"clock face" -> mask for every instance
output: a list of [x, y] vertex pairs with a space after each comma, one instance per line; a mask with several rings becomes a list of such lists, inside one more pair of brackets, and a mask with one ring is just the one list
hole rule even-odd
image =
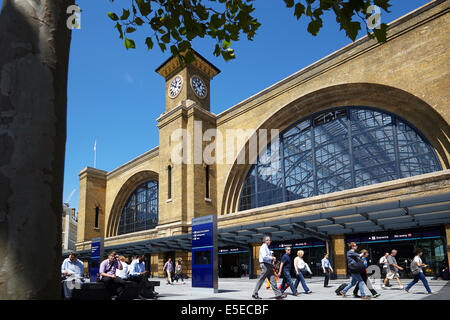
[[179, 76], [176, 76], [170, 84], [168, 91], [168, 93], [171, 98], [175, 98], [180, 92], [182, 88], [183, 82], [183, 81], [182, 77], [178, 75]]
[[193, 76], [191, 80], [191, 84], [194, 91], [197, 96], [201, 98], [205, 98], [207, 94], [207, 88], [204, 82], [197, 76]]

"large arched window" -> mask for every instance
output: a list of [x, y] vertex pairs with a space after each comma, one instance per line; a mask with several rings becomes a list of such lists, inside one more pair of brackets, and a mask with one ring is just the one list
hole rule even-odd
[[[431, 172], [438, 171], [442, 169], [434, 150], [421, 134], [410, 125], [396, 116], [370, 108], [360, 107], [347, 107], [332, 110], [311, 116], [296, 123], [280, 133], [279, 145], [278, 170], [273, 174], [267, 175], [266, 165], [259, 156], [257, 163], [253, 165], [244, 181], [239, 202], [239, 210], [243, 210], [359, 187]], [[270, 155], [270, 144], [266, 152]]]
[[136, 188], [127, 201], [122, 211], [119, 224], [118, 235], [150, 229], [151, 229], [157, 226], [158, 222], [158, 181], [150, 181], [140, 185], [140, 186]]

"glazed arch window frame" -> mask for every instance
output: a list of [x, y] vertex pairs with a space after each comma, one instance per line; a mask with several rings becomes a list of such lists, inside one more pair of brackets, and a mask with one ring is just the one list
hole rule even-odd
[[159, 214], [158, 199], [158, 194], [159, 184], [157, 180], [150, 180], [138, 185], [129, 196], [121, 211], [117, 235], [119, 235], [141, 231], [152, 229], [158, 225]]
[[251, 166], [242, 184], [238, 204], [239, 211], [336, 192], [442, 170], [442, 166], [434, 148], [420, 131], [407, 121], [390, 112], [373, 107], [359, 106], [343, 106], [315, 113], [296, 121], [281, 132], [279, 136], [279, 170], [271, 176], [264, 176], [260, 174], [265, 165], [259, 160], [264, 151], [270, 154], [270, 142], [265, 150], [258, 156], [257, 163]]

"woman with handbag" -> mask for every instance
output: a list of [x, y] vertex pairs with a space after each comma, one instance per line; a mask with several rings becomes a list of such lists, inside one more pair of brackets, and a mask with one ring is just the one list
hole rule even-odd
[[435, 294], [431, 290], [429, 286], [426, 278], [423, 272], [422, 267], [427, 267], [427, 265], [422, 263], [422, 261], [421, 257], [424, 251], [420, 248], [415, 248], [413, 252], [415, 257], [411, 263], [410, 268], [412, 273], [414, 277], [413, 281], [410, 283], [408, 285], [404, 290], [409, 293], [410, 288], [414, 285], [420, 280], [421, 280], [426, 289], [429, 295], [430, 294]]
[[311, 271], [308, 265], [303, 259], [304, 251], [300, 249], [297, 253], [297, 257], [294, 260], [294, 266], [296, 274], [296, 281], [294, 285], [295, 288], [297, 289], [300, 282], [302, 283], [302, 286], [306, 294], [309, 294], [313, 292], [308, 288], [304, 278], [303, 272], [307, 272], [311, 273]]
[[361, 259], [361, 255], [356, 252], [357, 246], [355, 242], [351, 242], [349, 245], [350, 250], [347, 253], [347, 258], [348, 268], [351, 274], [352, 280], [340, 293], [345, 299], [346, 295], [346, 292], [352, 287], [357, 284], [359, 285], [359, 289], [361, 293], [361, 298], [368, 301], [371, 297], [366, 296], [364, 292], [364, 282], [361, 276], [362, 271], [365, 269], [365, 265]]

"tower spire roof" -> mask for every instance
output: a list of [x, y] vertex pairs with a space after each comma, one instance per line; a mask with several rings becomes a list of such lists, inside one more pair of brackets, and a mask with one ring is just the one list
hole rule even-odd
[[[193, 67], [194, 66], [212, 79], [215, 76], [221, 72], [221, 71], [205, 58], [198, 53], [198, 52], [193, 49], [190, 49], [194, 52], [195, 59], [192, 63]], [[172, 56], [159, 66], [155, 71], [156, 72], [165, 78], [168, 78], [172, 74], [177, 71], [181, 69], [181, 65], [179, 59], [174, 56]]]

